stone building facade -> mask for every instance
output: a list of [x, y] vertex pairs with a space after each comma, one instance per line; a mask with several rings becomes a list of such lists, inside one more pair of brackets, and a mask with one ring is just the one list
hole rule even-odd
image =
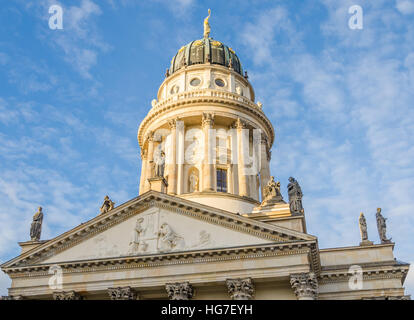
[[292, 178], [288, 186], [289, 201], [283, 201], [278, 182], [271, 176], [269, 163], [275, 136], [272, 124], [263, 111], [239, 59], [233, 49], [210, 37], [207, 18], [204, 37], [182, 47], [174, 57], [149, 111], [139, 127], [138, 136], [142, 162], [139, 196], [116, 207], [108, 197], [96, 217], [50, 240], [35, 239], [19, 243], [23, 251], [18, 256], [0, 267], [13, 280], [7, 299], [54, 299], [58, 300], [97, 299], [129, 300], [162, 299], [184, 300], [193, 299], [293, 299], [304, 300], [327, 299], [408, 299], [403, 286], [410, 265], [395, 260], [393, 253], [394, 243], [386, 241], [376, 245], [364, 238], [360, 245], [320, 250], [317, 237], [307, 233], [305, 215], [301, 200], [302, 192], [297, 181]]

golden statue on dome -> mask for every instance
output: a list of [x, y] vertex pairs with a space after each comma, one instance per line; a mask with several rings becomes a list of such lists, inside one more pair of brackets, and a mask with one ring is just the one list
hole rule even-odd
[[208, 38], [210, 34], [211, 29], [209, 23], [209, 19], [211, 15], [211, 11], [212, 10], [208, 9], [208, 15], [204, 20], [204, 38]]

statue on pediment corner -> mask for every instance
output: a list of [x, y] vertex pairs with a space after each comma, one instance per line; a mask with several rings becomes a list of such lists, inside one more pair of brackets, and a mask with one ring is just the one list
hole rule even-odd
[[38, 241], [40, 240], [42, 224], [43, 220], [43, 216], [42, 207], [38, 207], [38, 211], [34, 214], [32, 223], [31, 224], [30, 233], [31, 241]]
[[114, 208], [115, 203], [106, 195], [104, 199], [104, 201], [100, 209], [101, 214], [102, 214], [106, 213]]
[[302, 200], [303, 194], [300, 186], [298, 182], [295, 178], [291, 177], [289, 179], [289, 183], [287, 187], [288, 190], [289, 202], [290, 209], [292, 214], [300, 214], [304, 213], [304, 209], [302, 204]]
[[387, 238], [386, 233], [386, 221], [387, 219], [382, 216], [381, 212], [381, 208], [377, 208], [376, 216], [377, 226], [378, 231], [380, 239], [382, 244], [387, 243], [391, 243], [391, 238], [389, 239]]

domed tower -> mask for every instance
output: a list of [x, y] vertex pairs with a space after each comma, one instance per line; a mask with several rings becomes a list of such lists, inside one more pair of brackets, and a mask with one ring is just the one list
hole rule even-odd
[[152, 100], [152, 107], [140, 125], [138, 132], [138, 140], [141, 150], [142, 165], [140, 184], [140, 195], [152, 189], [237, 213], [249, 213], [259, 203], [263, 189], [270, 179], [269, 163], [270, 159], [270, 151], [274, 138], [274, 130], [270, 121], [263, 112], [261, 103], [255, 103], [254, 91], [238, 57], [232, 48], [210, 37], [209, 15], [204, 22], [204, 39], [195, 40], [180, 48], [171, 61], [170, 68], [166, 70], [165, 79], [158, 90], [157, 99]]

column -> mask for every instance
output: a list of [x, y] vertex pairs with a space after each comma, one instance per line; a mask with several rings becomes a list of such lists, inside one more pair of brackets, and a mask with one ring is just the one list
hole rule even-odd
[[270, 179], [270, 171], [269, 166], [270, 156], [270, 152], [268, 152], [269, 147], [268, 146], [268, 139], [266, 135], [262, 134], [261, 139], [261, 159], [260, 176], [261, 196], [261, 200], [263, 200], [263, 191], [265, 186], [266, 186]]
[[145, 192], [146, 173], [147, 163], [147, 152], [145, 149], [141, 149], [141, 172], [140, 179], [139, 194], [141, 194]]
[[244, 160], [245, 152], [249, 152], [249, 145], [246, 146], [243, 138], [243, 129], [246, 129], [246, 124], [239, 117], [236, 122], [237, 136], [238, 159], [238, 165], [239, 195], [249, 197], [248, 188], [248, 176], [245, 175], [244, 168]]
[[212, 147], [210, 144], [210, 134], [209, 130], [213, 128], [214, 122], [214, 115], [209, 113], [203, 113], [202, 118], [202, 125], [204, 136], [204, 151], [203, 170], [202, 175], [203, 173], [203, 191], [214, 191], [214, 180], [215, 176], [213, 160], [215, 162], [212, 156], [213, 152]]
[[145, 192], [150, 190], [150, 184], [148, 180], [152, 178], [153, 176], [153, 163], [154, 143], [154, 132], [150, 131], [147, 136], [148, 145], [147, 150], [147, 158], [146, 171], [145, 188]]
[[108, 288], [108, 294], [111, 300], [139, 300], [137, 299], [137, 295], [136, 293], [131, 287], [127, 286], [127, 287]]
[[177, 149], [176, 140], [177, 142], [176, 129], [177, 119], [173, 119], [168, 121], [168, 124], [170, 128], [171, 132], [171, 152], [169, 161], [168, 166], [168, 193], [173, 194], [173, 195], [177, 194], [177, 168], [176, 161], [177, 153]]
[[317, 300], [318, 296], [318, 284], [317, 279], [314, 273], [300, 273], [298, 274], [292, 274], [290, 277], [290, 283], [293, 289], [298, 300]]
[[185, 157], [184, 153], [185, 139], [185, 128], [184, 121], [180, 120], [176, 122], [176, 133], [177, 139], [176, 144], [177, 144], [176, 148], [177, 158], [177, 178], [178, 182], [177, 187], [177, 194], [181, 194], [184, 193], [184, 167]]
[[193, 296], [194, 291], [192, 285], [188, 282], [183, 282], [181, 283], [167, 283], [166, 285], [166, 289], [168, 296], [170, 300], [190, 300]]
[[240, 278], [238, 279], [228, 279], [227, 278], [226, 283], [228, 290], [228, 292], [232, 300], [250, 300], [253, 298], [254, 292], [254, 286], [253, 282], [251, 278]]
[[80, 294], [76, 292], [72, 290], [73, 291], [65, 291], [57, 292], [53, 292], [53, 299], [56, 300], [82, 300], [83, 298], [83, 297], [79, 295]]

